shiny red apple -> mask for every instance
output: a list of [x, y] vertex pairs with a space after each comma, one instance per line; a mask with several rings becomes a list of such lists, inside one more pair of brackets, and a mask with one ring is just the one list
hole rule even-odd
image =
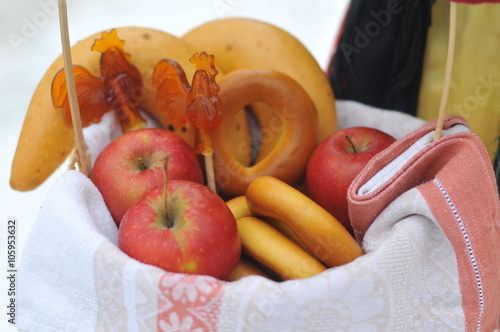
[[163, 183], [164, 166], [166, 157], [168, 157], [168, 179], [183, 179], [203, 183], [203, 174], [200, 163], [192, 149], [182, 138], [170, 131], [158, 128], [147, 128], [128, 132], [124, 134], [106, 146], [96, 158], [91, 175], [91, 180], [99, 190], [115, 222], [119, 225], [121, 220], [127, 209], [143, 195], [156, 185]]
[[144, 263], [156, 266], [170, 272], [209, 275], [226, 281], [237, 266], [242, 248], [235, 218], [225, 202], [214, 192], [207, 187], [195, 182], [180, 180], [168, 181], [168, 197], [165, 193], [165, 185], [159, 185], [150, 190], [125, 213], [119, 229], [119, 248], [131, 257]]
[[395, 138], [388, 134], [377, 129], [366, 127], [350, 127], [336, 132], [329, 136], [316, 147], [309, 159], [306, 171], [306, 183], [308, 195], [313, 200], [337, 218], [348, 230], [352, 232], [348, 214], [347, 195], [348, 188], [354, 179], [374, 156], [395, 142]]

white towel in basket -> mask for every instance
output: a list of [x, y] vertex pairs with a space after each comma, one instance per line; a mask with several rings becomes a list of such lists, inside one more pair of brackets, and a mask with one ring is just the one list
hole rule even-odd
[[[398, 128], [408, 128], [405, 134], [391, 132], [399, 141], [371, 162], [350, 188], [350, 210], [353, 216], [353, 223], [366, 254], [349, 264], [328, 270], [312, 278], [277, 283], [254, 275], [231, 283], [204, 276], [174, 274], [133, 260], [117, 248], [117, 229], [96, 187], [80, 172], [70, 171], [63, 173], [49, 193], [26, 243], [20, 262], [18, 281], [18, 328], [27, 331], [359, 331], [487, 331], [497, 329], [500, 312], [500, 261], [494, 250], [500, 239], [499, 203], [491, 166], [481, 143], [458, 118], [448, 120], [445, 138], [433, 144], [422, 140], [432, 129], [432, 122], [421, 129], [422, 121], [407, 116], [369, 108], [355, 103], [338, 102], [339, 124], [368, 125], [379, 123], [383, 131], [387, 122], [375, 120], [379, 117], [406, 119]], [[440, 159], [440, 149], [451, 144], [465, 146], [464, 160], [460, 158], [461, 151], [446, 150]], [[454, 122], [460, 126], [447, 130]], [[456, 166], [454, 175], [449, 169]]]

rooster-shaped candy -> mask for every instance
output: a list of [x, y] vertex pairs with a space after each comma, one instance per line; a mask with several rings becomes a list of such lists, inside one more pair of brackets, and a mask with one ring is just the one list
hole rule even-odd
[[[138, 103], [142, 90], [142, 78], [137, 68], [129, 62], [131, 56], [123, 51], [124, 41], [119, 39], [116, 30], [112, 29], [109, 33], [103, 31], [102, 38], [95, 41], [91, 49], [102, 53], [100, 62], [101, 76], [97, 77], [92, 75], [85, 67], [74, 65], [75, 82], [83, 126], [87, 126], [93, 122], [99, 122], [104, 114], [109, 110], [113, 110], [122, 127], [123, 133], [143, 127], [146, 123], [140, 114], [138, 108]], [[66, 84], [65, 72], [62, 68], [53, 79], [51, 90], [54, 107], [63, 109], [65, 119], [68, 125], [72, 124], [71, 115]]]
[[214, 78], [218, 73], [215, 64], [214, 55], [210, 55], [205, 52], [193, 54], [189, 61], [197, 68], [190, 87], [183, 69], [177, 62], [171, 59], [161, 60], [155, 67], [153, 75], [153, 86], [157, 91], [157, 109], [165, 115], [175, 129], [182, 128], [188, 121], [193, 128], [195, 137], [194, 148], [196, 154], [204, 154], [207, 170], [208, 186], [215, 190], [210, 169], [212, 165], [213, 144], [211, 136], [220, 124], [222, 117], [222, 104], [218, 96], [219, 88]]
[[157, 109], [166, 115], [172, 125], [177, 129], [189, 122], [194, 129], [195, 139], [195, 152], [199, 154], [211, 154], [213, 150], [211, 135], [218, 127], [222, 118], [222, 105], [218, 96], [219, 87], [214, 79], [218, 72], [215, 66], [214, 55], [210, 55], [204, 52], [194, 54], [190, 61], [196, 68], [191, 87], [187, 79], [184, 70], [176, 61], [169, 59], [162, 60], [156, 65], [153, 76], [153, 87], [157, 89]]

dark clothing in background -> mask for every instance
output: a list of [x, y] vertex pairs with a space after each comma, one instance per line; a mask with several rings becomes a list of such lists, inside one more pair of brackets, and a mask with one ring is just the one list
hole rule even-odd
[[337, 100], [355, 100], [372, 106], [400, 111], [409, 114], [416, 115], [419, 91], [421, 81], [423, 60], [427, 38], [427, 31], [431, 23], [432, 0], [352, 0], [345, 18], [344, 26], [341, 30], [337, 45], [328, 70], [328, 76]]

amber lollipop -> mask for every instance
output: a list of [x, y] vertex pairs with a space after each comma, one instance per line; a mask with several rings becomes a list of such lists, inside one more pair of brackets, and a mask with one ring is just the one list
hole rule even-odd
[[156, 104], [158, 111], [164, 114], [172, 127], [176, 129], [182, 128], [187, 122], [186, 110], [189, 102], [189, 96], [191, 92], [191, 87], [187, 79], [185, 72], [179, 63], [172, 59], [163, 59], [156, 64], [153, 74], [152, 85], [157, 91]]
[[117, 32], [114, 28], [109, 32], [103, 32], [101, 38], [95, 40], [91, 50], [101, 52], [100, 64], [101, 76], [97, 77], [93, 75], [86, 68], [76, 65], [66, 66], [57, 73], [52, 82], [51, 90], [53, 103], [56, 108], [62, 108], [67, 125], [72, 125], [72, 118], [69, 95], [67, 87], [67, 80], [66, 69], [72, 69], [81, 119], [83, 127], [99, 122], [104, 114], [112, 109], [124, 132], [142, 128], [146, 123], [139, 111], [138, 102], [142, 93], [142, 78], [137, 68], [130, 63], [131, 55], [123, 51], [124, 41], [119, 39]]
[[215, 179], [213, 163], [213, 144], [212, 135], [219, 126], [221, 122], [223, 113], [222, 104], [218, 96], [220, 88], [216, 82], [214, 77], [219, 73], [215, 67], [215, 62], [214, 55], [210, 55], [204, 52], [194, 54], [190, 61], [195, 66], [196, 70], [192, 80], [191, 89], [188, 99], [186, 115], [188, 121], [194, 129], [195, 138], [194, 147], [195, 153], [204, 155], [208, 187], [216, 191]]
[[124, 133], [130, 131], [144, 127], [146, 122], [140, 114], [138, 105], [139, 101], [142, 97], [142, 76], [136, 67], [130, 63], [131, 55], [125, 52], [123, 47], [126, 41], [119, 39], [116, 29], [112, 29], [109, 33], [103, 32], [101, 39], [96, 40], [91, 50], [101, 52], [101, 75], [105, 85], [105, 91], [106, 99], [110, 107], [115, 113], [121, 125]]
[[174, 59], [163, 59], [156, 64], [153, 74], [153, 86], [157, 91], [157, 98], [156, 103], [158, 110], [168, 118], [170, 125], [177, 129], [181, 128], [189, 122], [194, 132], [194, 152], [204, 156], [206, 173], [207, 186], [216, 192], [215, 176], [213, 162], [213, 146], [212, 135], [219, 126], [222, 118], [222, 104], [218, 96], [219, 88], [214, 78], [218, 73], [215, 64], [214, 56], [202, 51], [193, 55], [190, 60], [196, 69], [190, 86], [183, 69]]

